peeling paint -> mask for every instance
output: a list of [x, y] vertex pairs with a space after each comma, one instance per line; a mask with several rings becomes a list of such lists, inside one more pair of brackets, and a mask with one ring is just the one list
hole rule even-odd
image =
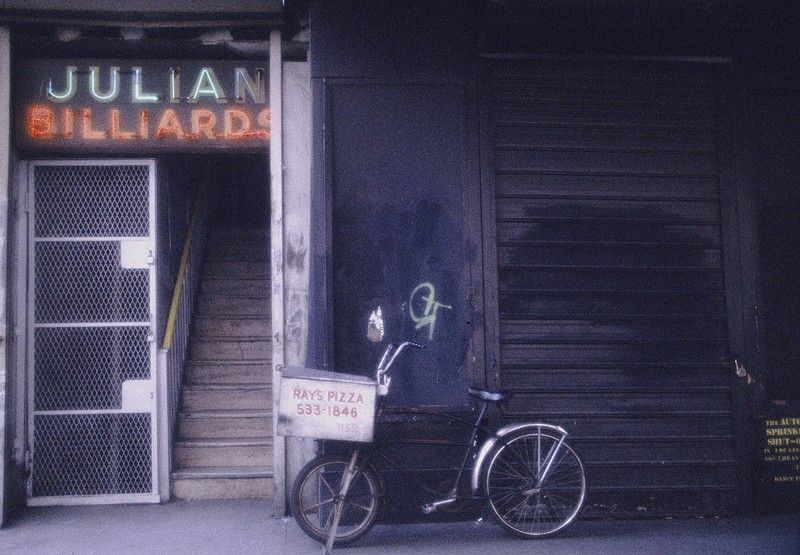
[[299, 273], [304, 272], [306, 265], [306, 259], [308, 248], [305, 243], [305, 238], [303, 234], [299, 232], [288, 232], [286, 243], [285, 261], [287, 268], [291, 269]]
[[304, 362], [306, 345], [308, 313], [308, 296], [295, 291], [288, 295], [287, 309], [286, 354], [287, 363], [295, 365]]

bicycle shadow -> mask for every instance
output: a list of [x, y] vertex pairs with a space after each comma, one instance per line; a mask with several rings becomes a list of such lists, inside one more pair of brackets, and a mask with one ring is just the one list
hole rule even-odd
[[364, 538], [351, 545], [336, 548], [335, 552], [344, 554], [373, 553], [389, 554], [394, 553], [434, 553], [438, 554], [455, 553], [461, 555], [473, 553], [484, 555], [491, 552], [507, 554], [536, 552], [535, 546], [540, 546], [543, 551], [549, 552], [559, 544], [570, 540], [591, 538], [592, 534], [589, 530], [583, 531], [580, 523], [576, 523], [562, 534], [539, 542], [535, 540], [527, 540], [511, 535], [490, 519], [484, 518], [476, 521], [449, 523], [422, 523], [395, 525], [375, 525]]

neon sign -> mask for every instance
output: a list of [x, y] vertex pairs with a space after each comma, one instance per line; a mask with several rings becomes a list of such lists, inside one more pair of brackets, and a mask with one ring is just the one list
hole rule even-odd
[[137, 61], [126, 65], [116, 61], [63, 62], [56, 60], [38, 60], [25, 63], [18, 84], [17, 137], [22, 146], [67, 150], [121, 150], [245, 148], [264, 148], [270, 140], [270, 112], [265, 68], [240, 62], [204, 62]]

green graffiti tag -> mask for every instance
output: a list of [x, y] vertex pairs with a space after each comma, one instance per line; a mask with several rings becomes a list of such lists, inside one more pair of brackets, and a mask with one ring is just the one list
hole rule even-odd
[[[433, 339], [438, 309], [441, 308], [452, 309], [452, 306], [447, 305], [440, 303], [435, 300], [435, 288], [431, 283], [426, 282], [417, 286], [411, 293], [409, 304], [409, 311], [411, 319], [416, 323], [416, 330], [428, 325], [428, 330], [429, 340]], [[419, 297], [424, 304], [424, 308], [421, 315], [417, 314], [414, 309], [414, 301], [418, 294], [423, 295]]]

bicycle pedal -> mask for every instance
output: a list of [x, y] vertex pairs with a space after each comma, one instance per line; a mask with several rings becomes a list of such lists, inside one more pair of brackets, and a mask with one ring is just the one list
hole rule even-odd
[[422, 512], [427, 515], [432, 513], [436, 511], [440, 507], [453, 503], [457, 498], [451, 498], [429, 503], [422, 506]]

